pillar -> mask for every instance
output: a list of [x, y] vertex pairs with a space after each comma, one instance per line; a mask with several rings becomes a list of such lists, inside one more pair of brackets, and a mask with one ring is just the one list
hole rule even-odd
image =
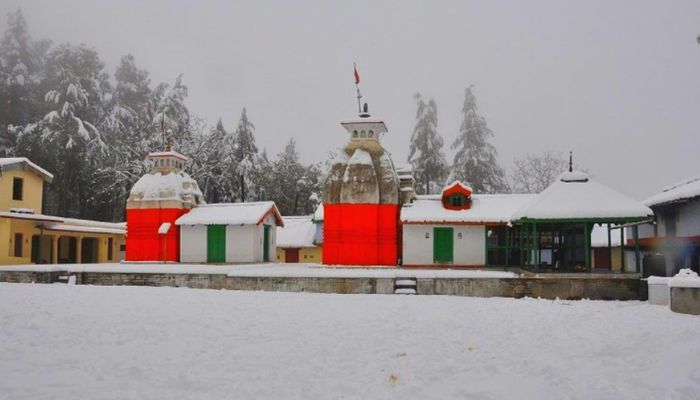
[[624, 235], [624, 228], [620, 227], [620, 237], [621, 265], [621, 272], [626, 272], [625, 248]]
[[51, 237], [52, 242], [51, 253], [51, 263], [54, 264], [58, 264], [59, 241], [60, 236], [59, 235], [55, 235]]
[[80, 265], [82, 258], [82, 236], [78, 236], [77, 238], [76, 236], [76, 263]]

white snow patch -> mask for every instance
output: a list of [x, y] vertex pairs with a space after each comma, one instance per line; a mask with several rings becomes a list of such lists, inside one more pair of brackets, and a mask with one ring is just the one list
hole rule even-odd
[[669, 287], [699, 288], [700, 288], [700, 278], [697, 273], [688, 268], [684, 268], [679, 271], [675, 276], [668, 280]]
[[653, 206], [686, 200], [700, 196], [700, 176], [666, 187], [660, 192], [644, 200], [644, 204], [648, 206]]
[[264, 201], [262, 202], [228, 203], [209, 204], [198, 206], [176, 220], [176, 225], [211, 225], [215, 224], [230, 225], [255, 225], [261, 222], [264, 217], [269, 213], [273, 212], [280, 223], [281, 217], [273, 201]]
[[284, 223], [284, 227], [276, 227], [276, 246], [279, 248], [290, 248], [313, 247], [314, 243], [313, 244], [316, 229], [311, 216], [295, 216], [293, 217], [283, 217]]
[[471, 196], [472, 202], [471, 207], [466, 210], [452, 210], [444, 208], [441, 195], [421, 195], [412, 203], [405, 205], [401, 210], [401, 221], [405, 223], [432, 222], [469, 222], [478, 223], [482, 222], [499, 223], [509, 223], [512, 213], [535, 196], [528, 194], [483, 194]]

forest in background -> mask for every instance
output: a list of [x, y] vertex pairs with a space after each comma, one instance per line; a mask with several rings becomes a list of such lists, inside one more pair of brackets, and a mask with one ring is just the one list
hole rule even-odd
[[[26, 157], [53, 173], [54, 180], [45, 186], [44, 214], [110, 221], [123, 221], [125, 202], [134, 183], [151, 168], [146, 159], [149, 152], [162, 150], [167, 142], [191, 160], [187, 171], [198, 183], [207, 201], [211, 203], [245, 201], [274, 200], [283, 215], [304, 215], [314, 212], [320, 198], [326, 164], [302, 164], [293, 138], [289, 138], [284, 151], [271, 157], [255, 144], [255, 128], [244, 107], [235, 128], [226, 128], [220, 119], [213, 125], [191, 113], [186, 104], [188, 89], [181, 75], [168, 82], [153, 83], [147, 70], [139, 68], [132, 54], [123, 56], [113, 74], [109, 73], [96, 50], [86, 45], [56, 44], [47, 39], [32, 39], [21, 9], [8, 15], [7, 28], [0, 42], [0, 156]], [[542, 182], [549, 183], [562, 169], [563, 157], [559, 154], [528, 155], [515, 163], [516, 167], [510, 183], [502, 167], [498, 165], [496, 148], [488, 141], [494, 136], [483, 116], [479, 115], [474, 94], [470, 86], [465, 92], [462, 123], [457, 138], [451, 147], [456, 153], [451, 163], [446, 161], [443, 149], [444, 142], [438, 131], [437, 105], [433, 99], [425, 100], [419, 93], [415, 96], [417, 108], [415, 128], [411, 137], [408, 162], [414, 167], [417, 193], [435, 193], [448, 181], [459, 179], [470, 183], [477, 193], [499, 193], [513, 190], [531, 192], [541, 190]]]

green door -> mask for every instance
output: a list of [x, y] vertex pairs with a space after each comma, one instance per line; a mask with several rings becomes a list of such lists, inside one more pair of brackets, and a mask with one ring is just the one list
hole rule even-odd
[[226, 225], [209, 225], [207, 228], [207, 262], [212, 263], [224, 263], [226, 260]]
[[434, 246], [433, 250], [434, 258], [434, 263], [444, 264], [453, 262], [453, 228], [441, 227], [436, 227], [434, 230]]
[[264, 229], [263, 248], [263, 259], [266, 263], [270, 261], [269, 252], [270, 242], [269, 244], [270, 236], [270, 226], [268, 225], [264, 225]]

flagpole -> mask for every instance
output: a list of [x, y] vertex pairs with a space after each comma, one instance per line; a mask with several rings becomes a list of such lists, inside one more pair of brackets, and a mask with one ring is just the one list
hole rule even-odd
[[356, 63], [353, 63], [354, 71], [355, 82], [357, 94], [358, 108], [358, 114], [362, 114], [361, 99], [361, 93], [359, 87], [359, 74], [356, 67]]

